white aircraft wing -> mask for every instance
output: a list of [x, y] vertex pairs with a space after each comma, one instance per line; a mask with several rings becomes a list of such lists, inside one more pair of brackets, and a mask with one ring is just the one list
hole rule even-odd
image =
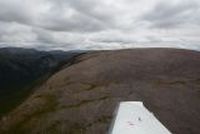
[[160, 123], [159, 120], [157, 120], [155, 116], [145, 108], [142, 102], [133, 102], [129, 101], [127, 102], [121, 102], [118, 109], [116, 117], [114, 122], [113, 127], [111, 131], [111, 134], [171, 134], [171, 132]]

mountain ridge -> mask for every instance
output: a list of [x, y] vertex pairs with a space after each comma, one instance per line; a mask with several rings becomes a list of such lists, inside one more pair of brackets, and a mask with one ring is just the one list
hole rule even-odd
[[199, 97], [200, 93], [199, 86], [200, 88], [200, 52], [187, 50], [158, 48], [145, 48], [143, 49], [122, 50], [112, 51], [99, 51], [83, 54], [74, 58], [71, 65], [62, 69], [52, 76], [45, 82], [25, 101], [18, 107], [6, 116], [0, 122], [0, 133], [9, 134], [16, 133], [24, 134], [28, 133], [32, 134], [41, 133], [56, 134], [54, 133], [73, 134], [100, 134], [107, 133], [112, 121], [114, 111], [120, 101], [142, 101], [149, 110], [153, 112], [158, 119], [174, 134], [195, 134], [200, 133], [199, 125], [200, 115]]

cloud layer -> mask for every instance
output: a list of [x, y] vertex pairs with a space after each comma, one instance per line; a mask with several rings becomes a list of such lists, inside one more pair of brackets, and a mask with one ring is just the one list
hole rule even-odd
[[0, 0], [0, 47], [10, 46], [27, 47], [32, 47], [40, 49], [63, 49], [67, 50], [76, 49], [116, 49], [138, 47], [174, 47], [196, 49], [200, 50], [200, 14], [200, 4], [199, 0], [169, 0], [167, 1], [155, 0], [80, 0]]

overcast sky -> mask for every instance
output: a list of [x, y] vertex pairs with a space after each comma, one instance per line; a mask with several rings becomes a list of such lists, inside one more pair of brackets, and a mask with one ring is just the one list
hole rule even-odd
[[67, 50], [74, 49], [115, 49], [124, 48], [157, 46], [164, 47], [176, 47], [194, 49], [200, 49], [200, 0], [0, 0], [0, 47], [11, 46], [24, 47], [42, 49], [63, 49]]

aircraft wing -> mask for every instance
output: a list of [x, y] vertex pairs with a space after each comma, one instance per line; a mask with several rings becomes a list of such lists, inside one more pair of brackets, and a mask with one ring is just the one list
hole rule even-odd
[[129, 101], [127, 102], [121, 102], [118, 109], [116, 116], [116, 117], [113, 124], [112, 129], [110, 132], [110, 134], [171, 134], [171, 132], [163, 125], [160, 122], [151, 112], [149, 112], [143, 104], [144, 103], [140, 102]]

